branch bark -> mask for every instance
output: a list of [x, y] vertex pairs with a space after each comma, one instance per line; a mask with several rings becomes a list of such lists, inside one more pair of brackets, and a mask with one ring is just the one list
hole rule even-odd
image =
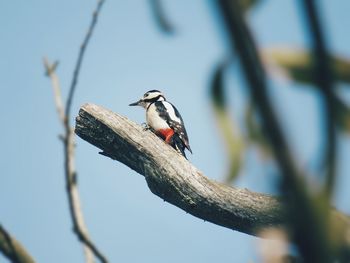
[[34, 259], [32, 258], [22, 245], [3, 228], [1, 224], [0, 225], [0, 250], [4, 255], [6, 257], [12, 262], [17, 263], [35, 263]]
[[259, 229], [263, 227], [280, 225], [283, 221], [283, 212], [279, 201], [271, 196], [254, 193], [244, 189], [237, 189], [211, 180], [206, 177], [189, 162], [150, 131], [144, 131], [141, 126], [121, 116], [101, 107], [91, 104], [87, 104], [82, 107], [76, 120], [76, 127], [75, 131], [78, 136], [103, 150], [103, 154], [121, 162], [142, 175], [144, 175], [150, 190], [161, 198], [195, 216], [210, 222], [235, 230], [250, 234], [256, 234]]
[[[255, 193], [245, 189], [239, 189], [216, 182], [206, 177], [194, 166], [150, 131], [146, 131], [139, 125], [118, 114], [99, 106], [92, 104], [86, 104], [81, 107], [76, 121], [75, 134], [102, 150], [101, 154], [123, 163], [145, 177], [147, 183], [151, 191], [164, 200], [203, 220], [225, 227], [252, 235], [257, 235], [260, 229], [267, 227], [277, 227], [283, 225], [286, 219], [282, 202], [278, 198], [265, 194]], [[350, 224], [347, 216], [338, 216], [342, 214], [334, 210], [333, 214], [349, 228]]]

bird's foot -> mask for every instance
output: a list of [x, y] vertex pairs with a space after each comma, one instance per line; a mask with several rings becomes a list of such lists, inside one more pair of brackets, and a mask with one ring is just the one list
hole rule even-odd
[[142, 123], [141, 126], [143, 127], [143, 131], [150, 131], [148, 130], [152, 131], [152, 128], [146, 123]]

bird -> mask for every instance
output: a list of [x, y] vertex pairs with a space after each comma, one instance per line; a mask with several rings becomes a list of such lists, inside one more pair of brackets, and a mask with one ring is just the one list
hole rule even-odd
[[181, 154], [186, 158], [185, 149], [186, 148], [192, 153], [189, 143], [189, 141], [185, 127], [184, 122], [179, 112], [174, 105], [167, 101], [164, 95], [161, 91], [157, 90], [148, 90], [143, 96], [143, 97], [136, 102], [129, 104], [129, 106], [139, 106], [143, 107], [146, 111], [146, 123], [147, 127], [155, 133], [159, 137], [163, 139], [166, 143], [170, 145]]

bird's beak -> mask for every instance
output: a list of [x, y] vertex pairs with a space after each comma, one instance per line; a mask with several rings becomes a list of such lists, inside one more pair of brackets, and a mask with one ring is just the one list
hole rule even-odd
[[128, 105], [130, 106], [139, 106], [141, 102], [141, 100], [138, 101], [130, 104]]

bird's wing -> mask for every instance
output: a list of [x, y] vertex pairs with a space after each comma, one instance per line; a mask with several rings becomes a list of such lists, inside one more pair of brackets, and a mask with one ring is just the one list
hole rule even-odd
[[174, 131], [178, 135], [185, 146], [192, 154], [192, 151], [190, 147], [188, 138], [187, 134], [182, 117], [178, 111], [175, 106], [174, 106], [170, 103], [166, 101], [157, 101], [156, 104], [156, 108], [162, 118], [166, 120], [167, 123]]

